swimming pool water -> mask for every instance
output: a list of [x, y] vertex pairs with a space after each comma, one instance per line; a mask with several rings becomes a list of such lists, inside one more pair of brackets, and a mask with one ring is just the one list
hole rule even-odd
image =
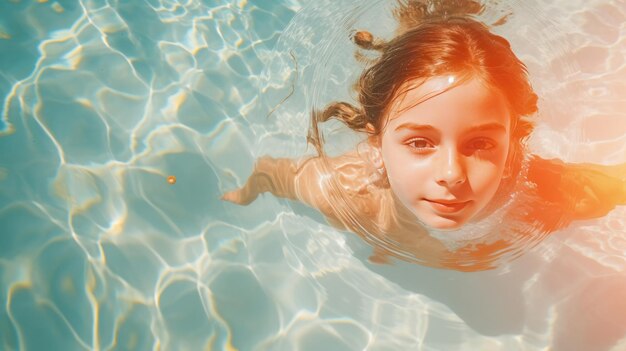
[[[0, 350], [626, 350], [626, 210], [619, 207], [603, 219], [576, 223], [551, 237], [519, 259], [492, 271], [469, 273], [437, 270], [401, 262], [381, 266], [367, 262], [371, 249], [354, 236], [328, 227], [315, 212], [295, 203], [264, 196], [246, 208], [220, 202], [220, 194], [244, 182], [256, 157], [266, 154], [294, 157], [314, 152], [306, 143], [309, 108], [350, 95], [348, 84], [358, 73], [348, 35], [353, 28], [366, 28], [385, 36], [391, 32], [388, 2], [372, 1], [164, 1], [10, 1], [0, 2], [0, 131]], [[626, 163], [626, 4], [621, 0], [540, 3], [536, 1], [487, 2], [492, 20], [513, 10], [507, 24], [499, 28], [527, 66], [541, 99], [538, 127], [530, 146], [538, 154], [574, 162]], [[354, 142], [354, 136], [338, 128], [328, 150], [338, 153]], [[176, 184], [166, 182], [169, 175], [176, 176]]]

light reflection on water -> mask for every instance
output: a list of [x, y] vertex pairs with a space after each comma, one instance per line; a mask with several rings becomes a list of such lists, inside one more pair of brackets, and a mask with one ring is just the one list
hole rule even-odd
[[[0, 5], [0, 92], [4, 98], [0, 142], [0, 302], [0, 348], [8, 350], [152, 349], [173, 350], [189, 349], [354, 350], [458, 349], [475, 350], [606, 349], [624, 338], [626, 278], [624, 208], [618, 209], [602, 220], [578, 223], [551, 238], [518, 260], [493, 271], [468, 274], [435, 270], [399, 262], [392, 266], [370, 265], [366, 260], [370, 249], [357, 238], [337, 232], [320, 222], [318, 216], [304, 207], [265, 196], [244, 209], [221, 203], [219, 196], [246, 178], [256, 157], [265, 153], [294, 157], [311, 151], [305, 144], [309, 95], [333, 100], [348, 94], [344, 82], [355, 74], [332, 66], [328, 73], [337, 89], [298, 91], [268, 118], [267, 113], [290, 92], [292, 82], [301, 86], [320, 77], [311, 67], [325, 38], [306, 31], [317, 11], [327, 10], [328, 18], [343, 17], [355, 5], [304, 1], [190, 1], [184, 4], [157, 0], [104, 4], [95, 1], [5, 2]], [[514, 17], [507, 36], [528, 66], [542, 100], [542, 118], [531, 144], [534, 152], [571, 161], [609, 163], [626, 162], [626, 131], [624, 69], [626, 10], [619, 1], [596, 1], [579, 4], [528, 5], [528, 13], [542, 13], [546, 28], [530, 28]], [[557, 43], [529, 46], [528, 35], [544, 32]], [[326, 28], [341, 37], [361, 21]], [[291, 35], [278, 38], [298, 9], [307, 8], [287, 30]], [[361, 5], [364, 18], [371, 15], [369, 5]], [[385, 28], [383, 19], [373, 24], [372, 30]], [[176, 184], [167, 184], [169, 175], [176, 175]], [[297, 80], [294, 61], [286, 47], [297, 57]]]

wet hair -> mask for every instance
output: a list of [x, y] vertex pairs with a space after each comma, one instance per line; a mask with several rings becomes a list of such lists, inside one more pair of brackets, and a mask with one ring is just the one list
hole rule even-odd
[[479, 79], [503, 95], [511, 112], [512, 122], [511, 134], [514, 159], [509, 161], [518, 166], [521, 157], [524, 141], [532, 131], [534, 125], [526, 118], [537, 111], [537, 98], [528, 79], [526, 67], [513, 52], [509, 43], [506, 39], [491, 32], [488, 26], [470, 17], [482, 11], [482, 5], [472, 0], [434, 0], [428, 1], [406, 0], [400, 1], [394, 13], [399, 25], [395, 37], [386, 43], [365, 30], [354, 33], [353, 40], [361, 49], [379, 51], [381, 55], [364, 70], [355, 86], [358, 103], [334, 102], [318, 113], [313, 114], [313, 130], [317, 134], [317, 123], [333, 118], [341, 121], [354, 131], [365, 132], [368, 124], [374, 126], [374, 135], [381, 133], [384, 127], [388, 110], [396, 99], [422, 82], [432, 77], [454, 75], [457, 79], [455, 86], [471, 79]]

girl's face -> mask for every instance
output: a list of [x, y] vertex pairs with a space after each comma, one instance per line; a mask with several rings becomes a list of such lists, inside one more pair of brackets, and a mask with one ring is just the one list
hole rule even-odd
[[[446, 91], [455, 77], [433, 77], [396, 100], [388, 114], [389, 118], [382, 134], [371, 140], [376, 146], [380, 156], [378, 166], [385, 166], [391, 188], [398, 199], [426, 225], [439, 229], [456, 229], [477, 215], [492, 199], [502, 179], [510, 146], [510, 114], [504, 97], [477, 79], [471, 79]], [[426, 96], [432, 97], [415, 105]]]

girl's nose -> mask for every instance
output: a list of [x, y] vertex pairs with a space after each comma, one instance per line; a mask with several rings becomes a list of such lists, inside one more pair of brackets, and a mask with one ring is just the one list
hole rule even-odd
[[452, 187], [461, 184], [466, 181], [466, 173], [459, 152], [454, 148], [449, 148], [445, 149], [442, 149], [436, 167], [436, 182], [440, 185], [448, 187]]

